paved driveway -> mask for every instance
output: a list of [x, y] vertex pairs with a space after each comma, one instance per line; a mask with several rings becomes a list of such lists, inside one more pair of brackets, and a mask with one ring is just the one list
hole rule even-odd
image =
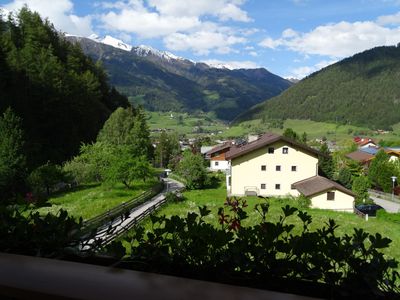
[[399, 212], [400, 208], [400, 204], [394, 202], [381, 199], [374, 196], [370, 195], [370, 198], [377, 204], [383, 207], [387, 212], [391, 213], [395, 213]]

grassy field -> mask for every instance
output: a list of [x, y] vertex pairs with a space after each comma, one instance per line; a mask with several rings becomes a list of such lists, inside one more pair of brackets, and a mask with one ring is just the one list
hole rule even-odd
[[[384, 250], [386, 255], [396, 258], [400, 263], [400, 224], [375, 218], [371, 218], [367, 221], [351, 213], [339, 212], [317, 209], [301, 209], [306, 211], [312, 216], [313, 222], [311, 225], [311, 229], [321, 228], [331, 217], [339, 226], [336, 231], [338, 235], [351, 234], [354, 232], [354, 228], [362, 228], [366, 231], [372, 234], [379, 233], [386, 237], [390, 238], [392, 242], [389, 248]], [[205, 205], [211, 210], [211, 214], [204, 219], [215, 226], [219, 226], [217, 212], [219, 207], [223, 207], [226, 195], [225, 187], [221, 184], [220, 188], [211, 189], [187, 191], [183, 193], [185, 200], [179, 203], [170, 203], [160, 209], [157, 214], [169, 216], [175, 215], [186, 216], [188, 212], [199, 212], [198, 207]], [[249, 205], [246, 209], [249, 217], [243, 222], [243, 226], [253, 225], [260, 222], [261, 218], [254, 208], [256, 204], [267, 201], [256, 197], [246, 197]], [[295, 202], [285, 199], [269, 199], [270, 207], [269, 220], [277, 222], [282, 212], [281, 208], [287, 204], [292, 206], [296, 206]], [[288, 221], [299, 226], [301, 223], [298, 218], [292, 216]], [[146, 228], [150, 229], [150, 220], [146, 219], [143, 224]], [[300, 230], [300, 226], [296, 227]]]
[[141, 181], [134, 182], [131, 189], [127, 189], [121, 183], [112, 188], [103, 186], [98, 184], [84, 185], [77, 188], [73, 191], [69, 191], [52, 196], [47, 202], [52, 206], [39, 208], [39, 212], [44, 214], [49, 212], [55, 214], [61, 209], [66, 210], [71, 215], [77, 218], [82, 217], [84, 220], [89, 219], [137, 196], [150, 188], [157, 182], [149, 180], [145, 182]]
[[[339, 142], [350, 140], [356, 135], [367, 136], [371, 137], [379, 141], [382, 139], [390, 141], [393, 140], [400, 140], [400, 124], [393, 125], [393, 131], [385, 134], [378, 134], [374, 131], [365, 127], [360, 127], [349, 125], [339, 125], [332, 123], [309, 121], [311, 120], [297, 120], [287, 119], [283, 124], [283, 128], [291, 128], [299, 134], [306, 132], [309, 139], [312, 139], [325, 137], [329, 140], [335, 140]], [[269, 131], [281, 134], [285, 129], [273, 128], [269, 128], [269, 124], [264, 124], [259, 120], [253, 120], [251, 121], [247, 121], [231, 127], [220, 135], [222, 137], [238, 136], [256, 132], [264, 132]]]
[[[176, 132], [181, 135], [195, 136], [207, 134], [217, 134], [227, 129], [227, 125], [222, 122], [217, 121], [205, 114], [200, 114], [196, 116], [190, 115], [186, 113], [170, 112], [166, 113], [160, 112], [147, 112], [147, 122], [149, 126], [153, 133], [158, 129], [168, 129], [172, 131]], [[201, 132], [197, 132], [199, 127], [201, 128]]]
[[[169, 113], [148, 112], [148, 123], [151, 130], [162, 129], [168, 129], [175, 132], [189, 136], [213, 135], [216, 139], [221, 138], [221, 139], [241, 137], [254, 133], [258, 133], [270, 131], [281, 134], [284, 129], [275, 128], [271, 128], [268, 123], [264, 124], [260, 119], [245, 122], [232, 126], [216, 120], [213, 120], [212, 116], [205, 114], [199, 114], [196, 116], [192, 116], [186, 113], [167, 112]], [[393, 126], [393, 131], [385, 134], [378, 134], [372, 130], [365, 127], [361, 127], [322, 122], [316, 122], [308, 120], [294, 120], [288, 119], [283, 124], [283, 128], [291, 128], [300, 134], [306, 132], [309, 139], [312, 139], [325, 137], [329, 140], [335, 140], [339, 142], [350, 140], [356, 135], [369, 136], [379, 141], [382, 139], [390, 141], [395, 140], [400, 140], [400, 123]], [[194, 133], [193, 129], [197, 126], [199, 126], [203, 129], [203, 133]]]

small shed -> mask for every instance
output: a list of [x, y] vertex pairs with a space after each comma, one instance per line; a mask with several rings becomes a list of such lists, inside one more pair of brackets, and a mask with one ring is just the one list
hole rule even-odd
[[341, 211], [347, 211], [352, 212], [354, 209], [355, 194], [353, 192], [339, 184], [338, 183], [318, 175], [295, 183], [291, 186], [298, 190], [302, 194], [307, 197], [311, 199], [311, 204], [313, 208], [327, 209]]

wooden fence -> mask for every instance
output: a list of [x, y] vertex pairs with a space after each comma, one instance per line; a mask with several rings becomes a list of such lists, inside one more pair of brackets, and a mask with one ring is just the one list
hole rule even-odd
[[165, 183], [161, 182], [156, 185], [150, 190], [146, 191], [134, 198], [117, 206], [114, 207], [107, 211], [88, 220], [83, 222], [83, 231], [88, 232], [103, 225], [113, 221], [118, 217], [122, 216], [130, 212], [134, 208], [150, 199], [162, 191]]
[[[160, 187], [156, 188], [151, 191], [146, 192], [126, 203], [117, 207], [113, 208], [111, 213], [107, 214], [107, 213], [101, 215], [88, 221], [84, 230], [85, 234], [81, 238], [79, 242], [79, 249], [82, 254], [95, 252], [101, 249], [112, 241], [116, 239], [141, 222], [145, 218], [155, 212], [159, 208], [167, 202], [165, 195], [157, 202], [132, 219], [129, 215], [140, 207], [138, 206], [144, 203], [153, 197], [161, 191], [164, 185]], [[175, 193], [181, 192], [180, 190], [176, 190]]]

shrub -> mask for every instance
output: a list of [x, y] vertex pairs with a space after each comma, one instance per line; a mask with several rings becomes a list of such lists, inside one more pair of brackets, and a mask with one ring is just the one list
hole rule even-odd
[[65, 253], [66, 248], [75, 247], [77, 242], [77, 238], [79, 235], [82, 224], [82, 218], [77, 222], [73, 217], [68, 216], [67, 212], [62, 210], [56, 215], [49, 214], [42, 216], [37, 212], [27, 211], [22, 213], [12, 208], [0, 206], [0, 251], [4, 252], [28, 255], [51, 257], [57, 257]]
[[[218, 208], [218, 218], [220, 226], [216, 228], [204, 220], [211, 212], [206, 206], [199, 207], [199, 213], [189, 212], [186, 217], [173, 216], [169, 218], [162, 216], [151, 216], [152, 231], [146, 231], [142, 226], [136, 229], [131, 240], [114, 242], [108, 249], [122, 249], [122, 243], [130, 244], [131, 254], [124, 259], [127, 267], [139, 270], [154, 271], [181, 276], [187, 276], [202, 279], [261, 286], [272, 286], [281, 280], [304, 280], [302, 286], [307, 282], [326, 283], [326, 296], [368, 298], [382, 296], [382, 292], [396, 293], [400, 292], [397, 260], [385, 257], [380, 250], [388, 247], [392, 240], [377, 234], [369, 234], [361, 229], [355, 229], [352, 235], [339, 235], [335, 232], [338, 226], [332, 218], [321, 227], [311, 231], [312, 217], [306, 213], [288, 205], [282, 208], [282, 213], [277, 223], [268, 220], [269, 203], [256, 204], [256, 210], [261, 218], [261, 222], [255, 226], [243, 227], [241, 222], [248, 217], [243, 208], [247, 206], [246, 200], [239, 198], [227, 198], [224, 207]], [[299, 218], [302, 224], [297, 231], [290, 218]], [[290, 287], [290, 283], [284, 287]]]
[[166, 197], [166, 201], [169, 202], [176, 203], [181, 202], [185, 199], [183, 195], [179, 193], [169, 192], [168, 192], [165, 197]]
[[311, 204], [311, 199], [307, 197], [302, 194], [301, 195], [297, 197], [298, 206], [303, 209], [305, 209], [310, 208]]

